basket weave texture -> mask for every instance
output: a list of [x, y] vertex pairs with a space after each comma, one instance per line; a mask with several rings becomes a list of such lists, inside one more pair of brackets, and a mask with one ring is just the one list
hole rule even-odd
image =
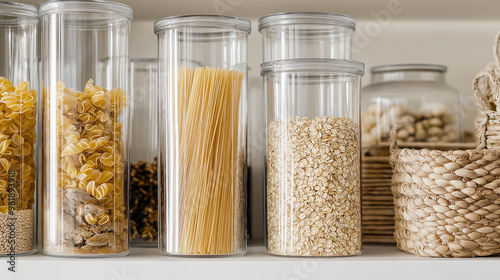
[[399, 149], [393, 146], [391, 156], [391, 162], [393, 166], [392, 191], [394, 196], [395, 212], [395, 239], [399, 249], [420, 256], [445, 257], [466, 257], [494, 255], [500, 253], [500, 150], [468, 150], [444, 151], [424, 149], [420, 150], [408, 149]]
[[390, 160], [393, 171], [391, 187], [394, 196], [395, 218], [395, 239], [399, 249], [419, 256], [440, 257], [465, 257], [486, 256], [500, 254], [500, 148], [500, 131], [500, 113], [495, 110], [500, 107], [500, 65], [497, 53], [500, 38], [498, 35], [495, 49], [496, 65], [485, 71], [479, 72], [473, 84], [478, 104], [478, 117], [476, 121], [476, 131], [479, 142], [477, 149], [444, 151], [440, 150], [399, 148], [396, 142], [395, 133], [400, 126], [393, 126], [391, 133], [391, 155]]
[[395, 243], [394, 238], [394, 216], [393, 197], [391, 187], [392, 170], [389, 161], [389, 147], [380, 148], [386, 150], [387, 155], [381, 156], [373, 156], [365, 154], [362, 155], [362, 210], [363, 208], [362, 217], [363, 242], [372, 243]]

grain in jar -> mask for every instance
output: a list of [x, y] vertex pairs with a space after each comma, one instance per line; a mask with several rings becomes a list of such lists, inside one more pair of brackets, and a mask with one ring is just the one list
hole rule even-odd
[[340, 256], [357, 255], [361, 253], [361, 205], [360, 182], [360, 154], [359, 101], [360, 81], [365, 66], [361, 63], [353, 61], [329, 59], [298, 59], [263, 63], [262, 73], [267, 101], [267, 172], [266, 188], [267, 210], [267, 249], [270, 254], [292, 256]]

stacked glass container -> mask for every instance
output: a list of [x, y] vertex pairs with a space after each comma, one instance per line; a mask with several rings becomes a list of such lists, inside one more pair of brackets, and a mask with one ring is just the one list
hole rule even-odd
[[131, 138], [130, 145], [131, 149], [130, 154], [130, 234], [132, 245], [141, 246], [157, 246], [158, 230], [158, 188], [157, 165], [158, 139], [158, 113], [157, 90], [157, 73], [158, 59], [132, 59], [130, 67], [131, 79]]
[[128, 108], [127, 92], [129, 83], [128, 52], [130, 23], [132, 19], [132, 8], [119, 3], [102, 1], [49, 1], [40, 6], [43, 97], [42, 101], [43, 139], [43, 253], [57, 256], [110, 256], [127, 254], [129, 248], [128, 225]]
[[350, 60], [351, 36], [355, 27], [355, 21], [348, 16], [323, 13], [287, 13], [267, 16], [259, 20], [259, 30], [263, 34], [264, 62], [261, 67], [261, 74], [264, 78], [267, 114], [266, 187], [267, 231], [266, 246], [269, 253], [277, 255], [298, 256], [339, 256], [358, 255], [361, 251], [360, 129], [360, 88], [364, 67], [362, 63]]
[[11, 260], [15, 260], [15, 255], [35, 253], [36, 249], [36, 205], [37, 171], [37, 134], [38, 122], [37, 118], [39, 85], [38, 78], [38, 63], [37, 40], [38, 11], [36, 7], [26, 4], [11, 2], [0, 2], [0, 256], [5, 255], [9, 256]]
[[244, 19], [222, 16], [181, 16], [161, 19], [155, 23], [155, 32], [158, 36], [159, 48], [159, 113], [160, 153], [158, 170], [160, 174], [160, 211], [159, 247], [162, 254], [191, 256], [202, 255], [237, 255], [246, 253], [246, 148], [247, 128], [246, 85], [247, 77], [247, 37], [250, 32], [250, 22]]

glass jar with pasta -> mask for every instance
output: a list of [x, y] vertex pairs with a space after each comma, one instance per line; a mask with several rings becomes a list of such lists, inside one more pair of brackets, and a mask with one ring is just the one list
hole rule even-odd
[[59, 256], [99, 256], [126, 255], [129, 249], [128, 226], [128, 171], [128, 157], [127, 128], [128, 110], [127, 93], [129, 80], [128, 73], [128, 52], [129, 32], [132, 10], [129, 6], [114, 2], [96, 1], [49, 1], [40, 6], [43, 91], [43, 196], [43, 254]]
[[12, 2], [0, 2], [0, 256], [5, 255], [9, 256], [34, 253], [36, 249], [36, 160], [37, 108], [38, 72], [37, 39], [38, 9], [31, 5]]
[[155, 23], [155, 32], [158, 36], [159, 46], [159, 88], [160, 178], [160, 224], [159, 245], [161, 254], [192, 256], [237, 255], [246, 253], [246, 136], [247, 130], [246, 103], [247, 37], [250, 32], [250, 22], [244, 19], [222, 16], [180, 16], [161, 19]]

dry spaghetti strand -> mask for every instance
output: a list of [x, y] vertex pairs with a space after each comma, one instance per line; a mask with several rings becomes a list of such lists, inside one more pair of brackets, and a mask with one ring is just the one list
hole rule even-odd
[[179, 248], [180, 254], [228, 254], [235, 253], [237, 249], [237, 239], [241, 237], [236, 231], [242, 220], [237, 217], [241, 211], [238, 198], [241, 193], [242, 178], [238, 178], [239, 168], [238, 148], [240, 96], [244, 73], [234, 70], [205, 67], [194, 68], [179, 68], [178, 108], [180, 139], [180, 165], [181, 169], [180, 180], [181, 197], [180, 216], [181, 231]]

